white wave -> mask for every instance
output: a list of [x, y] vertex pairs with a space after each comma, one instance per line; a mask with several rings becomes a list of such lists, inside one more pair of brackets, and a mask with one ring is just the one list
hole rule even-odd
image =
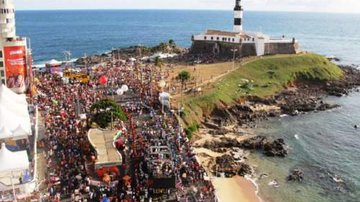
[[299, 140], [299, 136], [300, 135], [296, 134], [294, 135], [295, 139]]
[[272, 186], [276, 188], [280, 187], [280, 186], [277, 180], [275, 180], [275, 179], [267, 184], [270, 186]]
[[258, 197], [259, 201], [262, 202], [263, 202], [263, 201], [259, 195], [259, 186], [256, 182], [256, 179], [251, 178], [251, 176], [249, 175], [245, 175], [245, 179], [249, 181], [255, 186], [256, 190], [255, 192], [257, 197]]

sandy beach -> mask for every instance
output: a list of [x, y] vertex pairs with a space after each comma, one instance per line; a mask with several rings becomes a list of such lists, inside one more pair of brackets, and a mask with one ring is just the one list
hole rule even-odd
[[213, 180], [212, 181], [216, 190], [216, 194], [220, 202], [262, 202], [259, 198], [256, 193], [257, 191], [256, 187], [249, 181], [242, 177], [238, 176], [231, 178], [213, 178]]
[[[216, 190], [216, 194], [220, 202], [261, 202], [261, 199], [257, 195], [257, 189], [255, 185], [250, 181], [243, 177], [238, 176], [231, 178], [219, 178], [214, 176], [210, 178]], [[194, 149], [198, 159], [204, 167], [206, 169], [207, 173], [211, 175], [211, 168], [214, 164], [214, 158], [221, 156], [225, 154], [231, 154], [230, 150], [226, 152], [222, 153], [215, 152], [200, 146], [207, 141], [214, 141], [218, 140], [222, 137], [233, 138], [240, 141], [253, 136], [249, 134], [241, 136], [234, 134], [227, 134], [223, 136], [214, 136], [207, 133], [207, 130], [201, 130], [198, 134], [198, 140], [194, 142], [195, 147]], [[244, 153], [244, 151], [240, 151], [242, 155], [248, 156]]]

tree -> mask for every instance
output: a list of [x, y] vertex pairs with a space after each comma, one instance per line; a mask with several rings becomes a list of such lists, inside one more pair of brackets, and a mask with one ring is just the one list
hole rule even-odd
[[172, 39], [170, 39], [168, 43], [169, 43], [170, 46], [175, 47], [176, 45], [175, 41]]
[[186, 85], [186, 83], [190, 78], [191, 77], [189, 72], [184, 70], [185, 71], [180, 72], [177, 77], [177, 79], [181, 81], [181, 85], [183, 89], [184, 85]]
[[184, 85], [186, 85], [186, 83], [190, 78], [190, 74], [189, 72], [184, 70], [185, 71], [180, 72], [177, 77], [177, 79], [181, 81], [181, 107], [183, 104], [183, 97], [182, 99], [183, 95], [182, 97], [183, 93]]
[[128, 119], [127, 118], [125, 114], [119, 105], [113, 100], [107, 99], [106, 99], [98, 101], [91, 106], [92, 120], [94, 122], [100, 126], [101, 128], [105, 128], [108, 127], [109, 123], [116, 120], [116, 119], [124, 121]]

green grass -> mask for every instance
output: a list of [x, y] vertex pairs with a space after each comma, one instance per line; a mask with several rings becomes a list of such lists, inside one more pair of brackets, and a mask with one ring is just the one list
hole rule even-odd
[[309, 54], [291, 55], [286, 55], [270, 56], [257, 59], [242, 66], [230, 74], [227, 75], [214, 83], [214, 88], [200, 96], [189, 98], [184, 102], [186, 115], [184, 118], [185, 124], [199, 123], [202, 117], [210, 113], [218, 105], [230, 105], [247, 96], [254, 96], [265, 97], [273, 95], [282, 91], [288, 86], [296, 81], [301, 80], [324, 81], [341, 79], [343, 75], [342, 71], [339, 67], [332, 63], [322, 56], [308, 53]]

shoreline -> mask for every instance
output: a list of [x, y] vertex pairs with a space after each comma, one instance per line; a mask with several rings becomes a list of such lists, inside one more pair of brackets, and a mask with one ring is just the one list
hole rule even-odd
[[[193, 143], [195, 152], [198, 160], [205, 169], [210, 177], [216, 191], [216, 195], [220, 202], [237, 202], [241, 199], [240, 201], [245, 202], [264, 202], [259, 195], [259, 187], [255, 180], [248, 176], [243, 177], [238, 175], [230, 178], [222, 177], [217, 177], [213, 175], [211, 170], [212, 162], [214, 158], [223, 156], [224, 154], [228, 154], [235, 153], [232, 151], [220, 152], [216, 152], [206, 148], [202, 147], [196, 147], [196, 145], [200, 145], [208, 141], [212, 141], [219, 138], [213, 136], [209, 134], [204, 131], [201, 138]], [[235, 134], [225, 134], [224, 137], [237, 139], [239, 141], [243, 141], [254, 136], [249, 134], [243, 136], [239, 136]], [[238, 155], [246, 158], [250, 154], [243, 151], [238, 151]]]
[[263, 201], [258, 194], [259, 190], [258, 185], [251, 180], [250, 181], [247, 177], [243, 177], [238, 176], [231, 178], [212, 178], [212, 182], [214, 186], [216, 191], [216, 195], [220, 201], [221, 202], [239, 202], [239, 198], [241, 202], [263, 202]]
[[[197, 157], [204, 158], [204, 153], [209, 156], [215, 158], [225, 154], [235, 155], [230, 151], [229, 153], [228, 149], [232, 150], [231, 146], [223, 148], [221, 146], [210, 148], [206, 145], [210, 140], [215, 145], [219, 143], [223, 145], [229, 144], [229, 139], [240, 142], [257, 136], [256, 134], [246, 135], [252, 128], [257, 128], [257, 123], [268, 119], [272, 117], [280, 117], [285, 115], [292, 116], [296, 116], [299, 114], [306, 114], [307, 112], [326, 111], [339, 107], [339, 105], [330, 105], [323, 100], [328, 96], [338, 97], [345, 96], [356, 90], [360, 83], [360, 71], [347, 66], [341, 66], [345, 74], [345, 80], [323, 84], [321, 83], [298, 83], [297, 88], [287, 90], [270, 99], [266, 99], [252, 98], [251, 104], [247, 105], [251, 110], [247, 109], [241, 112], [247, 112], [251, 111], [250, 115], [254, 115], [255, 119], [243, 119], [244, 125], [236, 124], [240, 119], [230, 121], [231, 126], [218, 126], [215, 121], [206, 122], [202, 124], [206, 129], [201, 129], [196, 138], [200, 138], [193, 143], [194, 147], [199, 146], [199, 143], [204, 143], [198, 148]], [[219, 178], [217, 177], [211, 178], [216, 191], [217, 196], [221, 201], [232, 202], [234, 198], [241, 198], [241, 201], [258, 202], [264, 201], [260, 196], [259, 186], [254, 179], [246, 176], [242, 177], [237, 175], [236, 177], [228, 178]], [[235, 116], [235, 114], [227, 113], [217, 113], [218, 120]], [[202, 159], [202, 165], [209, 170], [209, 163]], [[213, 150], [220, 151], [225, 148], [228, 151], [221, 153], [216, 153], [212, 155]], [[224, 112], [230, 112], [226, 109], [218, 109]], [[241, 148], [245, 151], [249, 151], [252, 149]], [[281, 99], [283, 102], [277, 102], [276, 99]], [[234, 147], [240, 144], [230, 144]], [[219, 114], [226, 115], [230, 116], [223, 117]], [[228, 197], [236, 195], [236, 197]], [[294, 102], [298, 100], [301, 102]], [[255, 116], [259, 114], [262, 116]]]

